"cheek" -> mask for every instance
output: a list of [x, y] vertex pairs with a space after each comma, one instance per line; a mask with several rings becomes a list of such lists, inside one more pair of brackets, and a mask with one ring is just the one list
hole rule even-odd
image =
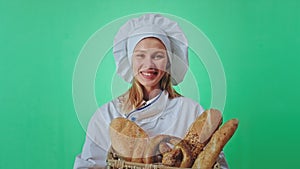
[[161, 62], [157, 64], [157, 68], [162, 71], [166, 71], [167, 67], [167, 61], [163, 61], [165, 62]]
[[134, 73], [136, 74], [138, 71], [140, 64], [137, 62], [133, 60], [132, 63], [132, 68]]

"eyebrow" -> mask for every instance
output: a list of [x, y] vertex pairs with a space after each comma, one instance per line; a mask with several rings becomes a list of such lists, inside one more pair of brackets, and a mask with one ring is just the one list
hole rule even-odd
[[[143, 50], [139, 49], [138, 50], [134, 50], [133, 54], [134, 53], [139, 53], [137, 52], [146, 53], [147, 51], [148, 50]], [[160, 50], [160, 49], [156, 51], [155, 50], [154, 54], [160, 53], [165, 54], [166, 52], [166, 50]]]
[[134, 53], [139, 52], [146, 52], [146, 50], [142, 50], [138, 49], [140, 50], [134, 50]]

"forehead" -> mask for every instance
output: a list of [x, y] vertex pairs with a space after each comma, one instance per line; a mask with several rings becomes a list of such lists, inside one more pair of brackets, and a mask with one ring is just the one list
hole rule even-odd
[[139, 42], [137, 44], [135, 47], [134, 51], [142, 50], [155, 49], [162, 50], [166, 50], [165, 46], [159, 39], [155, 38], [150, 37], [152, 38], [147, 38], [143, 39]]

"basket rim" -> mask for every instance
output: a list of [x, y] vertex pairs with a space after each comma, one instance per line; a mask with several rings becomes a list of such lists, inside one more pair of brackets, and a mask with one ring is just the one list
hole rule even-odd
[[[112, 148], [111, 147], [109, 152], [108, 152], [106, 161], [107, 167], [126, 169], [177, 169], [180, 167], [172, 167], [164, 165], [160, 163], [150, 163], [152, 164], [141, 163], [126, 161], [126, 160], [119, 157], [115, 158], [114, 159], [113, 154], [115, 154]], [[213, 169], [218, 169], [219, 162], [217, 160], [216, 163], [212, 168]], [[179, 168], [182, 169], [193, 169], [191, 168]]]
[[[107, 159], [107, 165], [112, 167], [121, 168], [135, 168], [139, 167], [143, 169], [174, 169], [179, 167], [173, 167], [167, 166], [157, 163], [149, 164], [141, 163], [131, 162], [119, 159], [118, 160], [112, 159]], [[180, 168], [183, 169], [192, 169], [190, 168]]]

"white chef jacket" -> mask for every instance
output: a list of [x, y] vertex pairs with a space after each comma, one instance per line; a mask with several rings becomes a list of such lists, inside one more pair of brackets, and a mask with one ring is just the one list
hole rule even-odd
[[[94, 114], [91, 119], [88, 126], [86, 138], [83, 148], [82, 153], [77, 156], [74, 165], [74, 169], [79, 169], [97, 167], [105, 167], [106, 163], [106, 158], [110, 145], [109, 126], [112, 119], [119, 117], [124, 117], [133, 121], [147, 132], [150, 137], [160, 134], [164, 134], [171, 135], [183, 138], [189, 127], [204, 110], [197, 102], [185, 97], [178, 97], [170, 99], [167, 91], [163, 91], [154, 98], [146, 102], [143, 107], [137, 109], [127, 114], [122, 113], [120, 99], [115, 99], [99, 108]], [[221, 153], [218, 160], [222, 168], [228, 168], [223, 152]]]

